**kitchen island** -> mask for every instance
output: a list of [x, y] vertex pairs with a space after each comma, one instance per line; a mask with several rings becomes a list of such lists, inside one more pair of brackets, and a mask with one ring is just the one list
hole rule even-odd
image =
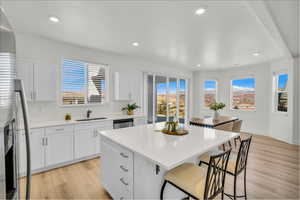
[[[212, 129], [194, 126], [187, 126], [189, 134], [181, 136], [166, 135], [156, 130], [161, 130], [164, 124], [160, 123], [155, 125], [143, 125], [134, 127], [105, 131], [99, 131], [101, 137], [101, 141], [100, 178], [100, 182], [114, 199], [159, 199], [159, 196], [164, 174], [169, 170], [185, 162], [191, 162], [198, 163], [198, 157], [202, 154], [210, 150], [217, 148], [218, 146], [239, 135], [238, 133], [228, 132]], [[174, 198], [178, 199], [186, 196], [181, 192], [168, 185], [165, 189], [165, 198]]]

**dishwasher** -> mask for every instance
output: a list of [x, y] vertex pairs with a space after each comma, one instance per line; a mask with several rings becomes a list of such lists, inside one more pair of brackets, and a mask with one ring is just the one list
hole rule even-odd
[[134, 118], [128, 118], [126, 119], [119, 119], [113, 120], [113, 128], [116, 129], [124, 128], [128, 127], [132, 127], [134, 126], [133, 119]]

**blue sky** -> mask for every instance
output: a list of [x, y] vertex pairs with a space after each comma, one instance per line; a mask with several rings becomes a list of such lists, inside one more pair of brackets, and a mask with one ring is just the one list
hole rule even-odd
[[[160, 83], [158, 84], [157, 85], [157, 93], [160, 94], [165, 94], [166, 92], [166, 88], [167, 84], [165, 83]], [[169, 82], [170, 92], [171, 93], [176, 93], [176, 82]], [[179, 88], [182, 90], [186, 88], [186, 85], [185, 80], [180, 80], [179, 83]]]
[[63, 64], [63, 71], [62, 90], [65, 92], [76, 92], [83, 91], [85, 90], [86, 76], [85, 77], [86, 71], [86, 63], [78, 61], [64, 59]]
[[286, 74], [281, 74], [280, 76], [279, 74], [278, 81], [278, 88], [282, 88], [282, 89], [286, 88], [287, 80], [288, 82], [288, 75]]
[[246, 79], [232, 80], [232, 85], [235, 86], [249, 88], [255, 88], [255, 78], [244, 78]]
[[216, 81], [205, 81], [204, 84], [205, 89], [209, 89], [214, 88], [215, 90], [216, 86]]

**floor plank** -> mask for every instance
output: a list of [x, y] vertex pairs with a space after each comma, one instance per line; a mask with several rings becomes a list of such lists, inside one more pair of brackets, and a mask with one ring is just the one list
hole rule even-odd
[[[248, 199], [299, 199], [299, 176], [300, 172], [299, 165], [299, 146], [289, 144], [264, 136], [253, 136], [248, 162], [247, 171], [247, 187]], [[61, 168], [33, 175], [32, 178], [32, 189], [31, 191], [32, 199], [111, 199], [109, 195], [101, 185], [99, 171], [100, 165], [99, 159], [93, 159]], [[233, 178], [227, 175], [226, 186], [226, 192], [232, 192]], [[238, 179], [238, 193], [243, 194], [243, 173]], [[21, 196], [23, 197], [24, 192], [25, 178], [21, 178]]]

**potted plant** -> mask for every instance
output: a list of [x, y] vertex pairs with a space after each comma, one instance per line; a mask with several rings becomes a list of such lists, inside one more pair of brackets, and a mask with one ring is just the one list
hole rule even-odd
[[124, 108], [123, 106], [122, 111], [125, 111], [126, 110], [128, 115], [133, 115], [134, 114], [134, 110], [139, 109], [137, 108], [141, 108], [137, 105], [135, 104], [137, 103], [132, 103], [134, 104], [127, 104]]
[[222, 103], [215, 103], [217, 102], [213, 103], [210, 105], [210, 109], [214, 111], [214, 114], [213, 119], [216, 120], [219, 118], [219, 114], [218, 111], [223, 109], [226, 105], [225, 104], [221, 102]]

